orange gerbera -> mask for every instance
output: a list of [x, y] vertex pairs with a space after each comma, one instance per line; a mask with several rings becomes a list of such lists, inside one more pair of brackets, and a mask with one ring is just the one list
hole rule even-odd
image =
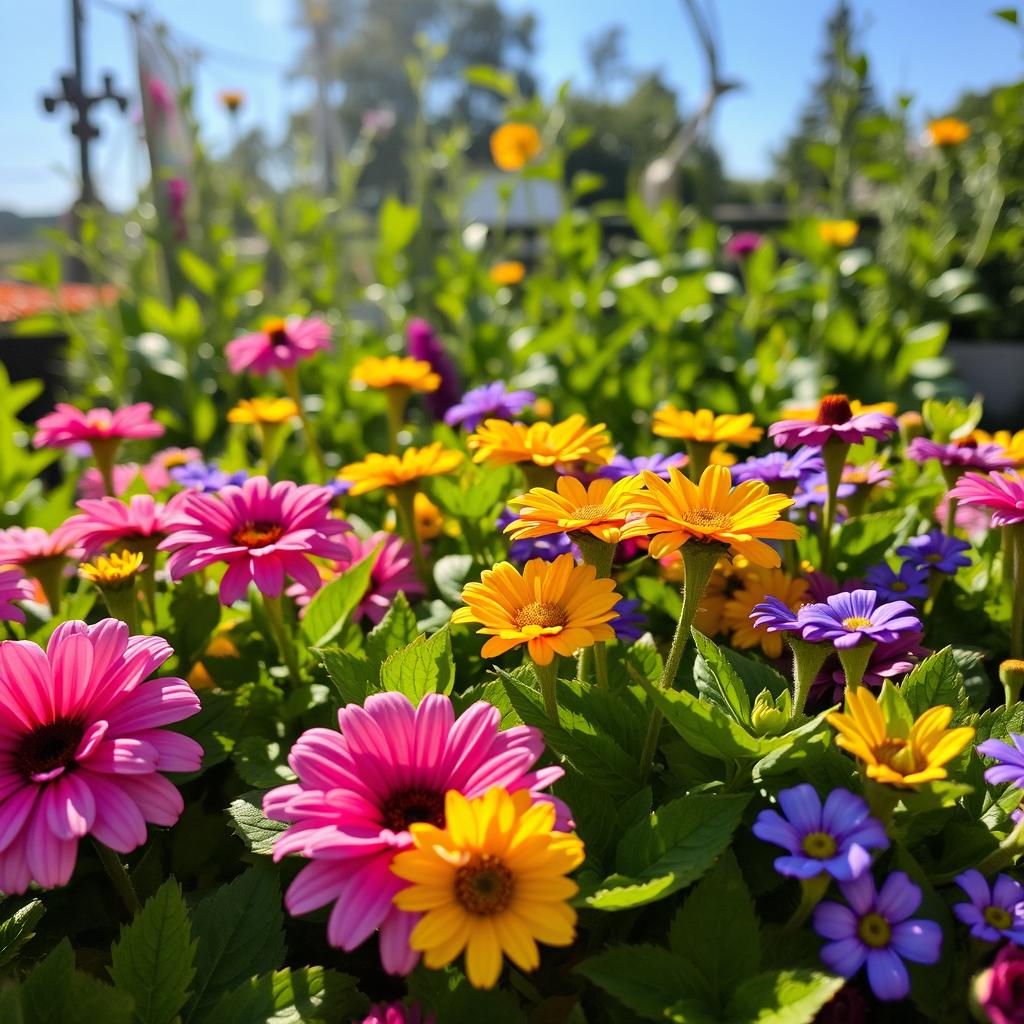
[[575, 462], [583, 462], [600, 466], [608, 463], [612, 455], [609, 436], [605, 431], [605, 423], [588, 426], [583, 416], [576, 414], [557, 424], [538, 422], [529, 426], [498, 419], [487, 419], [467, 440], [468, 447], [474, 451], [474, 462], [491, 462], [495, 464], [532, 463], [543, 468]]
[[699, 409], [694, 412], [679, 409], [673, 405], [667, 404], [655, 412], [652, 429], [656, 435], [711, 444], [729, 443], [745, 447], [760, 440], [764, 432], [762, 428], [753, 426], [754, 414], [726, 414], [716, 415], [709, 409]]
[[642, 475], [647, 490], [638, 492], [633, 503], [634, 510], [645, 514], [650, 534], [649, 552], [656, 560], [692, 540], [726, 544], [732, 552], [745, 555], [753, 564], [773, 568], [781, 565], [778, 553], [759, 539], [794, 540], [799, 537], [799, 527], [778, 517], [795, 502], [782, 494], [771, 494], [767, 485], [760, 481], [747, 481], [732, 489], [730, 471], [724, 466], [710, 466], [703, 473], [698, 484], [694, 484], [673, 467], [669, 469], [669, 482], [646, 470]]
[[520, 122], [511, 122], [498, 127], [490, 136], [490, 147], [493, 160], [498, 168], [505, 171], [517, 171], [521, 169], [541, 152], [542, 144], [540, 134], [532, 124]]
[[792, 577], [780, 569], [766, 569], [750, 567], [739, 576], [740, 584], [723, 603], [722, 622], [734, 646], [741, 649], [749, 649], [759, 646], [768, 658], [779, 658], [783, 650], [783, 634], [754, 627], [750, 617], [754, 607], [769, 597], [777, 598], [795, 612], [805, 602], [809, 584], [805, 579]]
[[827, 244], [840, 248], [848, 247], [855, 241], [859, 232], [859, 226], [856, 221], [848, 219], [841, 220], [825, 220], [818, 223], [817, 227], [819, 238]]
[[556, 481], [557, 492], [541, 487], [534, 488], [508, 503], [519, 512], [518, 518], [507, 525], [505, 531], [515, 540], [545, 536], [561, 533], [585, 533], [607, 543], [615, 544], [625, 538], [645, 535], [648, 531], [643, 518], [631, 510], [630, 502], [640, 483], [639, 477], [629, 476], [614, 482], [604, 479], [595, 480], [589, 486], [572, 477], [562, 476]]
[[930, 121], [927, 128], [927, 136], [930, 143], [935, 146], [947, 147], [961, 144], [969, 138], [972, 132], [969, 124], [959, 118], [951, 117], [945, 117]]
[[372, 356], [364, 357], [353, 369], [351, 377], [353, 382], [360, 382], [373, 389], [404, 388], [413, 391], [428, 393], [435, 391], [440, 387], [441, 379], [426, 360], [390, 355], [383, 358]]
[[526, 266], [521, 261], [504, 261], [496, 264], [489, 271], [490, 280], [495, 284], [501, 286], [511, 286], [519, 283], [524, 279], [526, 272]]
[[456, 610], [452, 617], [452, 623], [478, 623], [483, 627], [476, 632], [490, 637], [481, 651], [484, 657], [496, 657], [521, 644], [527, 644], [529, 655], [538, 665], [550, 665], [555, 655], [570, 656], [577, 650], [614, 638], [614, 631], [608, 623], [619, 615], [612, 609], [620, 599], [612, 579], [597, 579], [595, 567], [586, 564], [576, 565], [571, 554], [563, 554], [550, 563], [538, 558], [528, 561], [522, 575], [511, 563], [503, 562], [484, 572], [480, 581], [467, 584], [461, 595], [467, 607]]
[[445, 448], [438, 442], [423, 448], [408, 448], [400, 455], [371, 453], [362, 461], [348, 464], [339, 471], [338, 478], [351, 482], [349, 493], [353, 495], [362, 494], [385, 487], [396, 488], [412, 483], [424, 477], [449, 473], [459, 465], [463, 458], [462, 453]]

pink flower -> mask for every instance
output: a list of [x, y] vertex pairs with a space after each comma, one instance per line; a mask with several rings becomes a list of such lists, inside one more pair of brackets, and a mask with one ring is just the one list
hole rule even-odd
[[1011, 468], [1014, 464], [1014, 460], [1006, 456], [1004, 447], [993, 443], [981, 443], [969, 438], [963, 441], [943, 444], [924, 437], [914, 437], [906, 449], [907, 457], [919, 463], [937, 459], [944, 467], [979, 469], [985, 471]]
[[498, 785], [510, 791], [529, 790], [535, 798], [555, 804], [561, 830], [570, 827], [568, 807], [541, 791], [563, 775], [561, 767], [533, 768], [545, 749], [541, 732], [524, 725], [500, 732], [501, 712], [484, 701], [476, 702], [457, 719], [448, 696], [429, 693], [416, 709], [402, 693], [371, 694], [362, 707], [351, 703], [337, 712], [340, 732], [316, 727], [302, 734], [288, 756], [299, 782], [274, 789], [264, 796], [263, 810], [268, 818], [292, 823], [273, 845], [275, 861], [295, 852], [310, 859], [289, 888], [285, 902], [290, 914], [301, 915], [333, 903], [327, 926], [329, 944], [350, 951], [379, 929], [381, 961], [388, 973], [409, 973], [419, 959], [407, 941], [420, 915], [395, 909], [391, 899], [405, 884], [389, 870], [395, 854], [411, 846], [409, 824], [425, 821], [444, 827], [444, 793], [454, 789], [471, 799]]
[[802, 446], [821, 447], [833, 440], [846, 444], [860, 443], [868, 437], [884, 440], [899, 428], [895, 418], [884, 413], [868, 411], [855, 415], [848, 399], [843, 395], [828, 395], [820, 401], [816, 419], [797, 419], [783, 420], [770, 426], [768, 432], [778, 447], [795, 448]]
[[50, 532], [38, 527], [23, 528], [14, 526], [0, 532], [0, 565], [20, 565], [30, 570], [41, 562], [52, 560], [80, 559], [82, 555], [80, 547], [80, 527], [74, 517]]
[[174, 95], [169, 86], [161, 79], [155, 76], [148, 79], [147, 88], [148, 95], [154, 106], [160, 113], [165, 115], [174, 111], [175, 103]]
[[228, 485], [216, 493], [182, 492], [175, 500], [175, 513], [169, 534], [159, 548], [172, 551], [166, 567], [174, 580], [220, 561], [228, 565], [220, 586], [220, 599], [226, 606], [243, 597], [251, 580], [265, 596], [278, 597], [282, 592], [286, 575], [313, 590], [320, 585], [320, 575], [311, 557], [345, 559], [347, 550], [341, 535], [351, 530], [346, 522], [330, 517], [331, 490], [314, 485], [299, 486], [286, 480], [272, 485], [266, 477], [252, 477], [239, 486]]
[[724, 244], [723, 251], [726, 256], [735, 259], [744, 259], [762, 246], [765, 237], [758, 233], [750, 231], [743, 231], [732, 235]]
[[991, 1024], [1024, 1024], [1024, 950], [1008, 942], [998, 953], [992, 966], [977, 979], [974, 990], [975, 997]]
[[[133, 462], [117, 464], [112, 468], [115, 496], [119, 497], [129, 490], [140, 479], [149, 492], [156, 492], [170, 485], [171, 479], [166, 468], [157, 461], [141, 465]], [[106, 496], [105, 483], [101, 473], [96, 467], [89, 467], [79, 477], [79, 491], [83, 498], [96, 499]]]
[[76, 504], [83, 512], [71, 518], [65, 525], [76, 528], [87, 558], [114, 543], [133, 549], [152, 548], [167, 534], [174, 507], [174, 500], [166, 505], [156, 502], [151, 495], [133, 495], [127, 504], [117, 498], [83, 499]]
[[267, 320], [262, 331], [241, 336], [228, 343], [225, 349], [232, 373], [250, 371], [258, 375], [266, 375], [275, 369], [288, 370], [295, 366], [300, 360], [310, 358], [319, 350], [329, 350], [330, 327], [318, 318], [304, 319], [293, 317], [286, 320], [280, 319]]
[[393, 1004], [374, 1004], [361, 1024], [436, 1024], [436, 1017], [432, 1014], [424, 1015], [421, 1007], [417, 1004], [391, 1003]]
[[140, 403], [113, 410], [101, 407], [84, 412], [66, 403], [58, 403], [55, 411], [41, 418], [36, 424], [37, 430], [33, 440], [34, 447], [67, 447], [76, 443], [117, 442], [128, 439], [147, 439], [163, 436], [165, 427], [151, 418], [152, 407], [151, 403]]
[[413, 560], [413, 550], [411, 544], [398, 536], [380, 531], [361, 541], [355, 534], [350, 534], [344, 538], [351, 562], [359, 561], [371, 553], [378, 545], [382, 544], [371, 573], [370, 585], [353, 614], [353, 621], [358, 621], [365, 616], [375, 625], [383, 619], [400, 590], [410, 599], [426, 594], [424, 586], [417, 576]]
[[988, 476], [968, 471], [949, 492], [949, 497], [958, 499], [964, 505], [979, 506], [992, 511], [991, 526], [998, 527], [1024, 522], [1024, 478], [1018, 472], [994, 473]]
[[116, 619], [106, 619], [92, 626], [78, 620], [60, 624], [44, 650], [30, 641], [0, 642], [0, 892], [22, 894], [32, 881], [44, 888], [66, 885], [74, 869], [79, 839], [87, 834], [116, 851], [126, 854], [147, 841], [147, 822], [165, 827], [175, 824], [184, 807], [180, 792], [160, 772], [190, 772], [199, 769], [203, 750], [193, 739], [159, 728], [194, 715], [200, 708], [199, 699], [183, 679], [165, 678], [143, 681], [173, 653], [166, 641], [159, 637], [129, 636], [127, 626]]
[[15, 621], [25, 623], [25, 613], [13, 604], [14, 601], [31, 600], [34, 596], [34, 589], [31, 583], [18, 567], [0, 568], [0, 621]]
[[174, 228], [174, 234], [177, 241], [182, 241], [188, 237], [188, 227], [185, 212], [189, 189], [189, 183], [184, 177], [170, 177], [165, 184], [169, 215]]

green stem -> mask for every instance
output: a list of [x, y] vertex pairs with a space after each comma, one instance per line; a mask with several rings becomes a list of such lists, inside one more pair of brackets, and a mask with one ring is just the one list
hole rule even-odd
[[263, 595], [264, 606], [268, 620], [282, 659], [289, 672], [292, 682], [297, 685], [302, 677], [297, 653], [288, 633], [284, 620], [281, 596], [272, 597], [268, 595]]
[[547, 666], [534, 662], [534, 670], [538, 679], [545, 708], [548, 715], [557, 726], [559, 719], [556, 691], [558, 668], [558, 656], [553, 656], [552, 660]]
[[688, 456], [687, 468], [687, 474], [692, 482], [698, 483], [704, 471], [709, 465], [714, 447], [712, 443], [693, 440], [687, 440], [685, 444]]
[[827, 574], [831, 573], [831, 544], [833, 527], [835, 520], [838, 491], [850, 445], [842, 441], [831, 440], [822, 447], [822, 455], [825, 463], [827, 483], [826, 498], [822, 516], [820, 540], [821, 560], [821, 571]]
[[793, 668], [794, 674], [793, 697], [790, 719], [797, 720], [803, 715], [808, 694], [820, 668], [831, 652], [829, 646], [807, 642], [793, 634], [787, 634], [787, 639], [793, 653]]
[[23, 567], [27, 574], [34, 577], [39, 581], [48, 602], [52, 616], [56, 617], [60, 612], [64, 580], [64, 570], [68, 560], [62, 556], [51, 556], [37, 559]]
[[[585, 564], [592, 565], [595, 570], [595, 579], [602, 579], [610, 577], [617, 544], [604, 541], [584, 532], [578, 532], [570, 535], [579, 547]], [[601, 641], [595, 644], [593, 650], [593, 661], [596, 684], [603, 689], [608, 689], [608, 672], [607, 651], [605, 642]], [[586, 669], [582, 650], [579, 665], [579, 678], [585, 681], [588, 677], [583, 674]]]
[[1011, 657], [1015, 659], [1024, 658], [1024, 524], [1015, 524], [1005, 528], [1011, 532], [1011, 549], [1013, 553], [1013, 583], [1011, 613], [1011, 640], [1010, 649]]
[[118, 895], [132, 918], [140, 911], [141, 905], [133, 884], [120, 858], [116, 852], [94, 839], [94, 845], [100, 860]]
[[404, 425], [405, 413], [409, 395], [409, 389], [403, 386], [387, 387], [385, 392], [389, 433], [390, 451], [395, 455], [400, 451], [399, 435]]
[[555, 490], [558, 478], [558, 474], [554, 467], [537, 465], [531, 462], [521, 462], [520, 466], [528, 489], [540, 487], [550, 490]]
[[1022, 817], [1011, 832], [1000, 844], [998, 848], [990, 853], [978, 866], [978, 870], [987, 876], [1012, 865], [1018, 855], [1024, 852], [1024, 817]]
[[828, 889], [830, 877], [824, 870], [818, 875], [808, 879], [801, 879], [801, 899], [793, 914], [783, 927], [783, 934], [792, 933], [802, 925], [809, 917]]
[[129, 635], [135, 636], [141, 633], [139, 614], [139, 602], [136, 584], [133, 578], [128, 584], [117, 588], [99, 586], [98, 589], [111, 616], [125, 622], [128, 627]]
[[303, 430], [309, 449], [314, 454], [320, 470], [322, 480], [327, 480], [328, 474], [322, 450], [318, 442], [310, 421], [304, 408], [297, 368], [292, 367], [287, 369], [282, 369], [281, 374], [290, 397], [297, 406]]
[[876, 646], [876, 642], [868, 640], [860, 642], [856, 647], [845, 649], [836, 649], [844, 671], [847, 689], [852, 691], [860, 686], [872, 653]]
[[118, 439], [98, 439], [91, 442], [94, 459], [104, 484], [106, 496], [116, 496], [116, 491], [113, 474], [117, 450], [120, 443]]
[[405, 485], [395, 488], [397, 514], [402, 533], [412, 546], [414, 563], [418, 576], [429, 590], [432, 584], [431, 574], [424, 558], [422, 547], [415, 528], [415, 512], [414, 507], [416, 488], [412, 485]]

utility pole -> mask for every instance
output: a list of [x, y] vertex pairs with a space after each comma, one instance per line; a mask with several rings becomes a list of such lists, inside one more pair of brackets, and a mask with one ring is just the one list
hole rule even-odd
[[330, 70], [329, 66], [330, 44], [329, 12], [327, 0], [307, 0], [307, 13], [313, 35], [316, 70], [317, 100], [317, 134], [320, 145], [322, 162], [322, 184], [324, 195], [333, 194], [335, 181], [335, 125], [330, 111], [329, 96]]
[[61, 94], [43, 96], [43, 106], [47, 113], [54, 114], [61, 105], [66, 104], [72, 109], [74, 116], [71, 126], [71, 131], [78, 141], [81, 189], [79, 200], [75, 205], [94, 204], [98, 201], [92, 179], [90, 165], [90, 143], [101, 134], [89, 118], [90, 109], [95, 105], [108, 100], [116, 103], [122, 113], [127, 109], [128, 99], [115, 91], [112, 74], [103, 74], [103, 92], [93, 95], [86, 94], [84, 85], [85, 59], [82, 32], [84, 17], [80, 0], [71, 0], [71, 9], [74, 71], [60, 75]]

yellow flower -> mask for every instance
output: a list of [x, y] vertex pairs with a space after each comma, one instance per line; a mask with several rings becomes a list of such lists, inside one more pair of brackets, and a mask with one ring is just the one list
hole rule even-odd
[[732, 415], [728, 414], [716, 415], [709, 409], [699, 409], [694, 412], [679, 409], [668, 403], [654, 414], [653, 432], [660, 436], [712, 444], [729, 443], [744, 447], [759, 441], [763, 434], [763, 428], [753, 426], [754, 414]]
[[643, 518], [632, 512], [629, 504], [633, 493], [639, 486], [639, 477], [631, 476], [614, 482], [603, 479], [595, 480], [588, 486], [573, 477], [563, 476], [556, 481], [557, 493], [545, 488], [534, 488], [508, 503], [518, 511], [518, 517], [504, 529], [515, 540], [545, 536], [561, 533], [586, 533], [612, 545], [625, 538], [645, 535], [647, 531]]
[[439, 508], [423, 493], [418, 491], [414, 497], [414, 516], [416, 533], [419, 540], [423, 541], [433, 539], [440, 535], [444, 526], [444, 518]]
[[490, 280], [495, 284], [501, 286], [510, 286], [518, 284], [525, 278], [526, 266], [521, 261], [504, 261], [496, 264], [489, 271]]
[[91, 562], [83, 563], [79, 569], [80, 576], [100, 587], [119, 588], [129, 583], [133, 582], [143, 563], [143, 554], [125, 549], [120, 553], [113, 553], [108, 556], [99, 556]]
[[412, 447], [403, 451], [401, 455], [370, 453], [363, 461], [351, 463], [341, 468], [338, 474], [339, 479], [351, 481], [350, 495], [359, 495], [384, 487], [398, 487], [412, 483], [423, 477], [449, 473], [459, 465], [463, 457], [461, 452], [443, 448], [439, 441], [421, 449]]
[[283, 398], [261, 397], [263, 398], [243, 399], [227, 413], [228, 422], [239, 424], [264, 425], [280, 425], [299, 415], [299, 408], [291, 398]]
[[454, 789], [445, 793], [445, 829], [422, 822], [410, 827], [414, 848], [398, 854], [391, 865], [395, 874], [412, 884], [396, 893], [393, 903], [401, 910], [424, 914], [411, 933], [409, 946], [423, 953], [426, 968], [444, 968], [464, 951], [467, 980], [477, 988], [492, 988], [498, 980], [505, 955], [523, 971], [535, 971], [540, 962], [537, 940], [552, 946], [570, 946], [575, 936], [576, 913], [567, 902], [578, 892], [578, 885], [566, 876], [584, 862], [584, 843], [574, 834], [553, 831], [556, 812], [549, 802], [534, 802], [525, 789], [511, 794], [498, 787], [471, 802]]
[[844, 220], [825, 220], [818, 223], [817, 227], [819, 238], [825, 243], [840, 248], [848, 247], [856, 240], [859, 230], [857, 221], [846, 219]]
[[487, 419], [467, 440], [468, 447], [474, 451], [474, 461], [478, 463], [486, 461], [501, 465], [524, 462], [546, 467], [578, 461], [600, 466], [609, 463], [613, 453], [609, 447], [611, 438], [605, 432], [605, 423], [589, 426], [582, 415], [574, 415], [557, 424], [538, 422], [529, 426], [497, 419]]
[[726, 544], [733, 553], [743, 554], [754, 564], [770, 568], [778, 567], [781, 559], [776, 551], [758, 539], [795, 540], [800, 535], [797, 525], [778, 519], [783, 511], [793, 505], [792, 499], [780, 494], [771, 494], [767, 485], [760, 481], [747, 481], [731, 490], [731, 472], [724, 466], [710, 466], [704, 472], [697, 486], [672, 466], [669, 483], [647, 470], [642, 475], [647, 490], [636, 493], [633, 508], [646, 515], [650, 534], [649, 554], [657, 560], [691, 540]]
[[482, 574], [480, 581], [466, 584], [461, 597], [468, 607], [457, 609], [452, 617], [452, 623], [478, 623], [483, 627], [476, 632], [490, 637], [481, 650], [484, 657], [496, 657], [525, 642], [530, 656], [538, 665], [549, 665], [555, 655], [569, 656], [579, 649], [614, 638], [614, 632], [608, 622], [619, 615], [613, 609], [620, 597], [611, 578], [598, 579], [592, 565], [575, 565], [572, 554], [562, 554], [551, 563], [538, 558], [527, 562], [522, 575], [508, 562], [499, 563]]
[[877, 782], [903, 788], [913, 788], [920, 784], [947, 778], [947, 772], [942, 766], [958, 755], [974, 737], [975, 730], [970, 727], [947, 729], [953, 714], [952, 708], [945, 705], [929, 708], [911, 726], [901, 720], [887, 721], [878, 700], [867, 687], [860, 686], [853, 690], [847, 690], [846, 713], [832, 713], [827, 719], [839, 733], [837, 744], [863, 762], [867, 776]]
[[540, 153], [542, 146], [540, 135], [536, 128], [531, 124], [519, 122], [511, 122], [498, 127], [490, 136], [490, 147], [493, 160], [498, 168], [505, 171], [519, 171]]
[[360, 382], [372, 389], [405, 388], [411, 391], [427, 393], [435, 391], [440, 387], [441, 379], [427, 361], [391, 355], [384, 358], [369, 356], [362, 359], [353, 370], [351, 378], [353, 382]]
[[979, 429], [973, 432], [972, 437], [980, 443], [991, 443], [999, 445], [1003, 450], [1007, 458], [1014, 460], [1016, 469], [1024, 467], [1024, 429], [1013, 433], [1007, 430], [1000, 430], [990, 433]]
[[795, 612], [805, 601], [809, 584], [806, 580], [792, 577], [780, 569], [763, 569], [751, 567], [741, 574], [741, 583], [723, 603], [722, 622], [726, 630], [730, 632], [732, 645], [744, 650], [759, 646], [768, 658], [779, 658], [783, 650], [783, 634], [755, 628], [749, 617], [753, 608], [768, 597], [776, 597]]
[[970, 126], [964, 121], [954, 117], [946, 117], [930, 121], [927, 128], [927, 137], [932, 145], [943, 147], [958, 145], [967, 140], [972, 133]]

